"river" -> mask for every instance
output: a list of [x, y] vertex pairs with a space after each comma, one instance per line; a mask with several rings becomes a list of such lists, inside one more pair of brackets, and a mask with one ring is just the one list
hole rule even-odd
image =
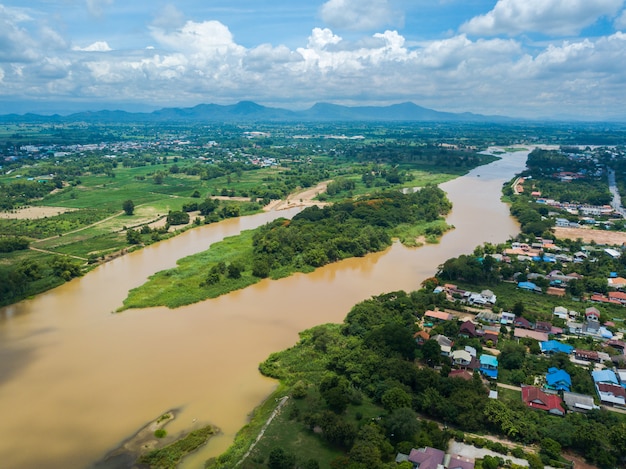
[[257, 365], [271, 353], [289, 347], [297, 341], [299, 331], [326, 322], [341, 322], [353, 304], [374, 295], [399, 289], [414, 290], [447, 259], [470, 251], [483, 242], [501, 243], [520, 231], [500, 198], [502, 183], [524, 168], [527, 152], [503, 154], [503, 159], [442, 185], [454, 207], [447, 221], [457, 228], [445, 234], [439, 244], [410, 249], [396, 243], [386, 251], [325, 266], [310, 274], [298, 274], [278, 281], [266, 280], [240, 291], [174, 310], [155, 308], [113, 314], [130, 289], [141, 284], [154, 272], [174, 266], [178, 258], [206, 249], [213, 242], [266, 222], [277, 216], [294, 215], [297, 211], [275, 213], [271, 212], [201, 227], [105, 264], [82, 277], [34, 298], [0, 310], [0, 466], [8, 468], [86, 468], [149, 421], [172, 407], [183, 409], [177, 419], [167, 427], [171, 434], [201, 423], [213, 423], [224, 432], [183, 464], [187, 468], [201, 467], [204, 460], [225, 451], [251, 411], [272, 391], [277, 383], [258, 374]]

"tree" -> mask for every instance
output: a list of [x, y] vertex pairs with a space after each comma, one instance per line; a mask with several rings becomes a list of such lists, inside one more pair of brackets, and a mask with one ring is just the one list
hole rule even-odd
[[181, 225], [189, 223], [190, 218], [188, 213], [180, 211], [171, 211], [167, 217], [167, 223], [170, 225]]
[[561, 446], [558, 442], [551, 438], [545, 438], [541, 440], [540, 445], [541, 446], [540, 453], [542, 460], [545, 464], [550, 464], [550, 460], [559, 460], [561, 452]]
[[126, 233], [126, 238], [128, 243], [131, 244], [140, 244], [141, 242], [141, 235], [140, 231], [131, 229], [128, 229]]
[[433, 366], [439, 364], [441, 360], [441, 348], [437, 341], [431, 339], [425, 342], [422, 347], [422, 355], [424, 359], [429, 365]]
[[391, 411], [401, 408], [410, 408], [411, 404], [411, 396], [407, 392], [402, 389], [398, 387], [394, 387], [389, 389], [382, 395], [381, 399], [382, 403], [386, 410]]
[[268, 468], [273, 469], [292, 469], [295, 464], [295, 455], [288, 453], [283, 449], [278, 447], [274, 448], [270, 451], [268, 463]]
[[130, 216], [133, 215], [135, 206], [133, 201], [129, 199], [123, 202], [122, 207], [126, 215]]
[[420, 425], [415, 412], [411, 408], [399, 408], [392, 411], [385, 421], [385, 427], [389, 435], [393, 435], [392, 440], [397, 442], [402, 441], [412, 441], [415, 435], [420, 430]]

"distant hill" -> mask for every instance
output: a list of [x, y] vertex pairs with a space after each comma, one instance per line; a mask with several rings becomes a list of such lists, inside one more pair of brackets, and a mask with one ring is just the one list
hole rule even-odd
[[499, 122], [511, 120], [501, 116], [487, 116], [469, 113], [454, 113], [442, 112], [422, 107], [411, 102], [407, 102], [388, 106], [358, 106], [354, 107], [325, 103], [319, 103], [306, 110], [296, 111], [263, 106], [250, 101], [243, 101], [233, 105], [203, 104], [188, 108], [165, 108], [148, 113], [134, 113], [123, 111], [113, 111], [105, 110], [93, 112], [81, 112], [63, 116], [58, 115], [46, 116], [34, 114], [17, 115], [17, 114], [0, 115], [0, 122], [104, 122], [161, 122], [168, 121], [211, 122], [246, 122], [263, 121], [286, 122], [309, 122], [322, 121], [329, 122], [372, 121], [430, 121], [453, 122]]

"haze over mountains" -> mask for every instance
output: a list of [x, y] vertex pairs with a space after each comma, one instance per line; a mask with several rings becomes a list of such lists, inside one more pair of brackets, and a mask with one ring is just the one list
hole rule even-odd
[[298, 111], [263, 106], [250, 101], [242, 101], [233, 105], [202, 104], [189, 108], [165, 108], [148, 113], [104, 110], [95, 112], [80, 112], [67, 115], [9, 114], [0, 116], [0, 122], [73, 122], [77, 121], [90, 122], [152, 122], [175, 121], [208, 122], [240, 122], [269, 121], [279, 122], [316, 121], [395, 121], [480, 122], [499, 122], [512, 120], [510, 118], [499, 116], [487, 116], [470, 113], [456, 113], [442, 112], [422, 107], [411, 102], [384, 106], [360, 106], [354, 107], [325, 103], [319, 103], [306, 110]]

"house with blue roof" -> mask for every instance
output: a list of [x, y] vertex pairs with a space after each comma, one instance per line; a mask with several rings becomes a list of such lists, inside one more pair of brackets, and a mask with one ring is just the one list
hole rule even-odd
[[617, 376], [614, 371], [606, 369], [602, 370], [597, 370], [592, 372], [592, 378], [595, 384], [604, 383], [619, 385], [619, 382]]
[[564, 370], [559, 369], [555, 367], [550, 367], [546, 376], [546, 383], [545, 388], [550, 390], [563, 391], [569, 392], [572, 384], [570, 375]]
[[564, 353], [569, 355], [573, 352], [574, 348], [573, 346], [566, 344], [560, 342], [555, 340], [550, 340], [548, 341], [540, 342], [540, 346], [541, 352], [545, 354]]
[[535, 284], [535, 283], [527, 281], [523, 282], [519, 282], [517, 285], [518, 288], [529, 291], [537, 292], [541, 292], [543, 290]]
[[498, 375], [498, 361], [495, 356], [483, 354], [479, 359], [480, 363], [480, 367], [479, 369], [481, 373], [491, 379], [497, 379]]

